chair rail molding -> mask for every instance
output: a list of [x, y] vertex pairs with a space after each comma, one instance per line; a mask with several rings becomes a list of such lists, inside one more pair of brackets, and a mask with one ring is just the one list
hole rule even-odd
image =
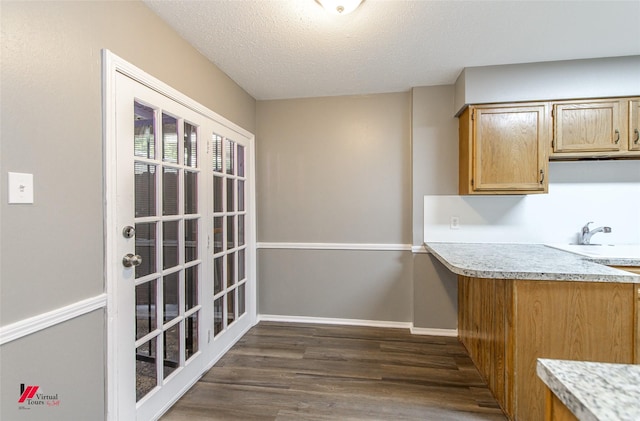
[[98, 309], [106, 307], [107, 299], [107, 294], [103, 293], [94, 297], [88, 298], [54, 310], [47, 312], [0, 327], [0, 345], [2, 345], [64, 322], [91, 312]]

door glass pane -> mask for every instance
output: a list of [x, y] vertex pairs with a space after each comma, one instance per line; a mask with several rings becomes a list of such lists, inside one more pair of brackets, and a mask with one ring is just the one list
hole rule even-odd
[[245, 294], [245, 289], [246, 283], [244, 284], [239, 285], [238, 290], [238, 316], [239, 316], [243, 315], [246, 311]]
[[223, 250], [223, 233], [224, 235], [223, 223], [224, 217], [214, 217], [214, 253], [217, 254]]
[[225, 164], [227, 174], [234, 174], [235, 163], [234, 160], [235, 148], [235, 143], [231, 140], [227, 139], [225, 143], [225, 160], [226, 166]]
[[223, 315], [223, 304], [222, 306], [223, 296], [214, 301], [214, 336], [216, 336], [222, 331], [223, 325], [222, 327]]
[[151, 332], [156, 329], [156, 304], [157, 302], [156, 287], [157, 280], [154, 280], [135, 286], [136, 314], [136, 340], [140, 339]]
[[242, 180], [238, 180], [237, 183], [237, 187], [238, 207], [238, 211], [244, 211], [245, 209], [244, 194], [244, 183], [246, 183]]
[[134, 166], [135, 200], [135, 216], [139, 217], [156, 216], [156, 166], [138, 162], [135, 162]]
[[214, 190], [213, 194], [214, 202], [214, 212], [223, 212], [223, 177], [214, 177], [214, 187], [213, 185]]
[[223, 170], [222, 165], [222, 137], [217, 135], [213, 134], [212, 138], [213, 142], [213, 171], [220, 172]]
[[196, 168], [197, 166], [197, 131], [196, 127], [186, 122], [184, 124], [184, 165], [189, 167]]
[[238, 251], [238, 282], [242, 281], [245, 277], [246, 272], [245, 271], [245, 249], [242, 249]]
[[198, 259], [198, 246], [197, 242], [198, 238], [198, 219], [185, 220], [184, 226], [185, 224], [185, 245], [184, 243], [185, 251], [185, 262], [189, 262]]
[[141, 265], [135, 267], [135, 277], [138, 278], [156, 272], [156, 222], [152, 222], [150, 223], [139, 223], [135, 224], [135, 254], [140, 255], [142, 259]]
[[178, 308], [178, 301], [179, 299], [178, 294], [179, 272], [176, 272], [163, 277], [163, 310], [164, 314], [163, 318], [165, 323], [175, 318], [179, 315]]
[[237, 170], [238, 176], [244, 177], [245, 175], [245, 164], [244, 147], [241, 145], [237, 145]]
[[178, 265], [178, 221], [167, 221], [163, 223], [163, 270]]
[[156, 358], [157, 346], [154, 344], [158, 337], [157, 336], [136, 349], [136, 401], [138, 401], [157, 386]]
[[238, 245], [242, 247], [245, 243], [245, 216], [243, 215], [238, 215]]
[[163, 157], [163, 161], [178, 164], [177, 125], [177, 119], [169, 115], [163, 113], [162, 122], [162, 139]]
[[154, 118], [155, 114], [152, 108], [134, 101], [134, 156], [142, 157], [151, 159], [155, 158]]
[[235, 220], [235, 216], [228, 216], [227, 219], [227, 230], [226, 234], [227, 238], [227, 249], [231, 249], [235, 247], [234, 230]]
[[185, 361], [192, 357], [198, 350], [198, 316], [199, 312], [197, 312], [185, 319]]
[[222, 289], [223, 269], [223, 257], [219, 257], [214, 260], [214, 295], [219, 293]]
[[198, 304], [198, 266], [193, 266], [185, 270], [185, 311], [186, 311], [194, 307]]
[[163, 215], [178, 215], [178, 170], [174, 168], [163, 167]]
[[167, 378], [175, 369], [179, 367], [180, 361], [180, 332], [179, 330], [180, 322], [164, 332], [164, 355], [163, 364], [164, 368], [163, 370], [164, 378]]
[[234, 197], [235, 199], [234, 183], [235, 179], [227, 179], [226, 193], [227, 197], [227, 207], [226, 211], [229, 212], [233, 212], [235, 209], [235, 202]]
[[228, 287], [232, 286], [235, 282], [235, 253], [229, 253], [231, 254], [227, 254], [227, 287]]
[[235, 290], [233, 290], [226, 294], [227, 300], [227, 327], [235, 321]]
[[184, 202], [184, 214], [194, 214], [198, 212], [197, 205], [198, 196], [197, 191], [197, 177], [198, 173], [189, 171], [184, 171], [184, 189], [185, 193]]

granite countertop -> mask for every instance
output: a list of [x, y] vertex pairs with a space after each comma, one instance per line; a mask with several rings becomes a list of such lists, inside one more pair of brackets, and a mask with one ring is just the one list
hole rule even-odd
[[632, 421], [640, 420], [640, 365], [603, 363], [544, 359], [538, 359], [537, 366], [537, 374], [549, 388], [580, 421], [603, 421], [607, 420]]
[[590, 258], [538, 244], [468, 243], [446, 243], [426, 242], [425, 247], [430, 252], [451, 271], [459, 275], [482, 278], [535, 280], [578, 281], [633, 283], [640, 283], [640, 275], [636, 275], [629, 272], [609, 267], [595, 262]]

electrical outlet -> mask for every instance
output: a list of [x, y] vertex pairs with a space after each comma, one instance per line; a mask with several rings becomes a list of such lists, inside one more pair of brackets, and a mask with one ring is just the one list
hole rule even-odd
[[454, 230], [458, 230], [460, 228], [460, 224], [459, 217], [457, 216], [451, 216], [450, 219], [450, 229]]

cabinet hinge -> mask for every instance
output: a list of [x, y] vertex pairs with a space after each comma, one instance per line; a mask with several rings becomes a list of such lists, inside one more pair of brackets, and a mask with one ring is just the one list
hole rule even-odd
[[471, 182], [471, 186], [474, 187], [474, 180], [472, 177]]
[[552, 139], [551, 146], [553, 148], [555, 148], [555, 139]]
[[555, 108], [552, 108], [551, 112], [551, 116], [554, 117], [555, 117]]
[[471, 115], [471, 120], [474, 120], [475, 118], [475, 110], [472, 110]]

